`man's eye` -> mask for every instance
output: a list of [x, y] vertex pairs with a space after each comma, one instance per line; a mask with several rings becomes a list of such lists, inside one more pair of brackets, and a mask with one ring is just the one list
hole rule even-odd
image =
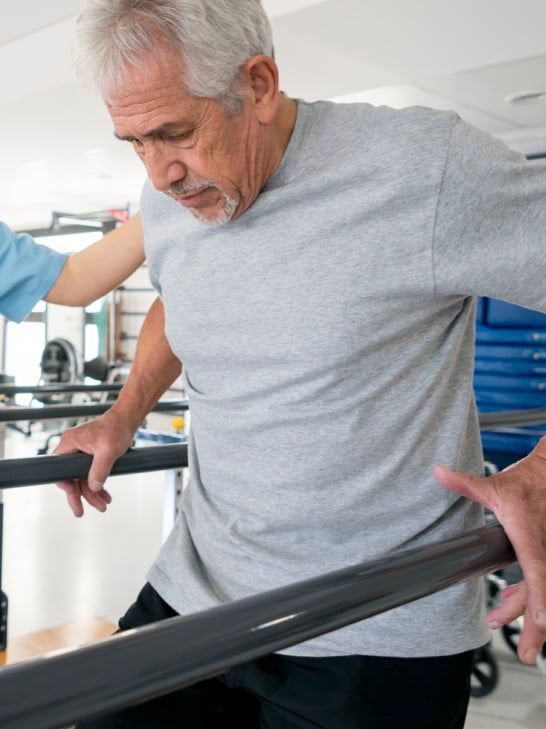
[[169, 135], [169, 139], [176, 142], [177, 141], [183, 141], [187, 140], [191, 137], [192, 133], [192, 131], [185, 131], [187, 132], [173, 133]]

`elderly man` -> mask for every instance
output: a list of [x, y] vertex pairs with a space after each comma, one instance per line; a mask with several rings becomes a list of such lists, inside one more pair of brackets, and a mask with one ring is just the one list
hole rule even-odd
[[[113, 459], [125, 449], [138, 422], [184, 366], [184, 380], [191, 406], [190, 479], [178, 521], [149, 574], [146, 586], [120, 623], [122, 630], [178, 614], [185, 614], [482, 525], [482, 503], [494, 511], [514, 542], [526, 578], [488, 618], [493, 628], [525, 612], [526, 622], [520, 643], [521, 659], [533, 663], [546, 629], [546, 442], [508, 472], [484, 480], [478, 423], [472, 389], [475, 294], [486, 294], [546, 310], [542, 255], [546, 216], [546, 169], [534, 166], [450, 113], [296, 101], [280, 93], [269, 23], [258, 0], [89, 0], [80, 19], [80, 57], [102, 92], [118, 138], [132, 144], [150, 176], [141, 200], [150, 276], [164, 303], [169, 347], [160, 334], [164, 314], [158, 303], [143, 332], [134, 371], [117, 404], [101, 420], [66, 434], [60, 452], [79, 449], [96, 454], [88, 482], [64, 485], [75, 514], [82, 515], [82, 500], [100, 491]], [[460, 729], [464, 725], [473, 649], [487, 642], [482, 585], [473, 581], [300, 645], [165, 698], [80, 727], [304, 727]]]

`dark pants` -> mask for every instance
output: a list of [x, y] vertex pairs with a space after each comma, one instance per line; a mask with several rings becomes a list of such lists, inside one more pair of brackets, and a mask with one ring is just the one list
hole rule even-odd
[[[78, 729], [399, 729], [463, 729], [468, 702], [473, 651], [453, 656], [409, 659], [359, 656], [304, 658], [273, 654], [235, 668], [222, 675], [161, 698], [98, 720], [77, 724]], [[147, 583], [134, 604], [120, 621], [120, 629], [125, 630], [177, 615]]]

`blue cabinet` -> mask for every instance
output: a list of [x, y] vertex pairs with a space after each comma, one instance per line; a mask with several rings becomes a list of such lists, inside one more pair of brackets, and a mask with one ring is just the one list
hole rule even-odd
[[484, 323], [491, 327], [539, 328], [546, 329], [546, 314], [510, 304], [506, 302], [493, 299], [488, 299], [486, 305], [486, 315]]
[[[546, 315], [498, 300], [478, 298], [474, 388], [479, 411], [484, 412], [537, 408], [546, 408]], [[502, 432], [482, 433], [482, 442], [487, 459], [495, 460], [495, 454], [504, 456], [511, 455], [515, 460], [530, 451], [546, 431], [546, 425], [531, 428], [509, 429]]]

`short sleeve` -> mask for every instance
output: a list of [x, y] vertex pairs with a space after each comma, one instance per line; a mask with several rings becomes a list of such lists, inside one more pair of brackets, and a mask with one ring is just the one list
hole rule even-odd
[[38, 244], [27, 234], [15, 234], [4, 224], [0, 222], [0, 313], [13, 321], [20, 322], [31, 312], [36, 303], [46, 295], [58, 277], [66, 261], [66, 257], [43, 245]]
[[493, 297], [546, 312], [545, 250], [546, 228], [546, 165], [529, 162], [521, 155], [508, 149], [504, 143], [458, 120], [453, 127], [438, 203], [433, 242], [433, 272], [436, 297], [480, 295]]

